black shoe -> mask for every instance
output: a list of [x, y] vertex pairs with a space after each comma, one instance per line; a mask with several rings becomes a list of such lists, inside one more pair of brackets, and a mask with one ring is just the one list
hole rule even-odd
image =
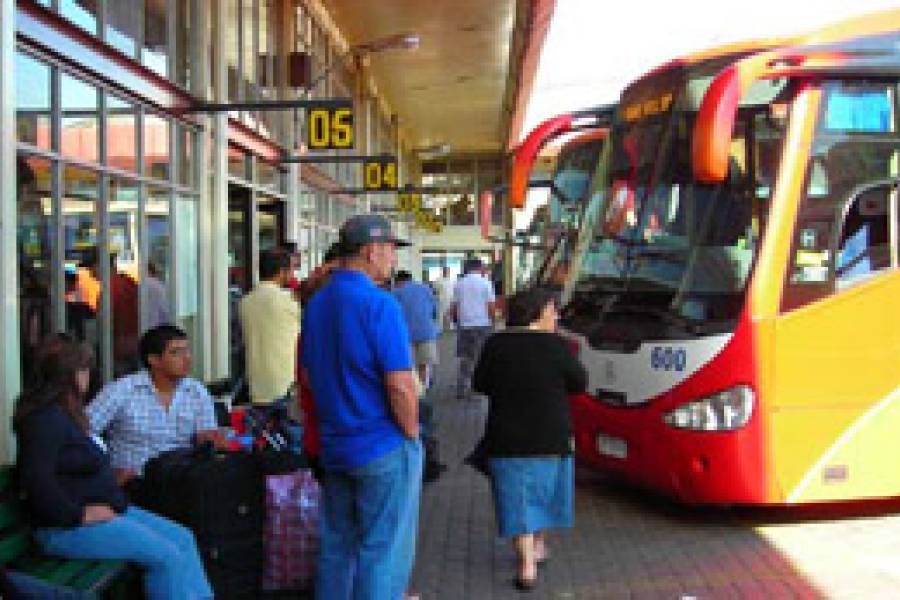
[[523, 592], [527, 592], [532, 591], [536, 587], [537, 579], [536, 577], [529, 579], [520, 578], [518, 575], [514, 579], [514, 587], [519, 591]]
[[423, 471], [423, 483], [431, 483], [437, 480], [447, 468], [442, 462], [430, 461], [425, 464]]

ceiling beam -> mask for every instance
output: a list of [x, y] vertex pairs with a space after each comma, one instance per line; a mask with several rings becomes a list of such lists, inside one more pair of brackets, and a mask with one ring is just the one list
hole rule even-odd
[[516, 21], [514, 26], [512, 43], [510, 47], [509, 72], [502, 110], [500, 138], [505, 140], [505, 150], [510, 151], [517, 145], [526, 114], [544, 43], [555, 9], [557, 0], [517, 0]]

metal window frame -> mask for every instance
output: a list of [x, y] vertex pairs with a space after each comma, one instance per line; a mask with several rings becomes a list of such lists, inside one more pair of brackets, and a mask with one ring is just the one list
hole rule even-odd
[[[51, 168], [51, 212], [50, 225], [53, 229], [50, 264], [51, 271], [51, 320], [54, 330], [66, 330], [65, 281], [65, 231], [63, 215], [64, 183], [64, 170], [69, 167], [91, 171], [97, 174], [97, 198], [94, 217], [98, 227], [97, 242], [100, 282], [103, 290], [110, 290], [110, 217], [111, 183], [115, 178], [135, 184], [138, 191], [137, 246], [139, 270], [142, 277], [146, 276], [149, 244], [146, 209], [148, 186], [163, 190], [169, 199], [169, 244], [168, 257], [170, 273], [169, 296], [170, 308], [174, 308], [176, 297], [173, 288], [178, 268], [173, 241], [177, 232], [174, 209], [176, 197], [197, 199], [199, 194], [196, 185], [190, 188], [179, 183], [174, 131], [181, 128], [190, 132], [190, 139], [197, 145], [201, 130], [196, 124], [181, 120], [172, 115], [148, 109], [147, 105], [108, 87], [88, 74], [77, 72], [27, 45], [16, 44], [12, 55], [20, 52], [50, 67], [51, 97], [50, 123], [51, 139], [50, 151], [21, 142], [13, 142], [16, 155], [24, 154], [50, 161]], [[61, 82], [63, 74], [97, 88], [98, 96], [97, 124], [98, 136], [98, 162], [84, 161], [61, 154], [62, 121]], [[135, 111], [135, 172], [108, 166], [108, 99], [110, 95], [133, 104]], [[146, 173], [144, 162], [145, 153], [144, 130], [145, 116], [149, 112], [164, 120], [169, 127], [169, 143], [170, 165], [167, 180], [154, 179]], [[108, 381], [113, 375], [114, 361], [112, 345], [113, 326], [111, 304], [108, 293], [101, 295], [98, 311], [98, 336], [103, 380]], [[139, 306], [141, 327], [146, 305], [146, 299], [142, 291]], [[194, 168], [200, 169], [195, 160]]]

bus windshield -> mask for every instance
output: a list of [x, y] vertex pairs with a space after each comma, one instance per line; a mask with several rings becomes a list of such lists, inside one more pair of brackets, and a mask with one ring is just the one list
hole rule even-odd
[[[713, 186], [695, 181], [691, 166], [691, 138], [698, 105], [720, 65], [711, 62], [689, 74], [680, 66], [656, 76], [665, 81], [643, 80], [640, 89], [626, 91], [609, 138], [610, 155], [600, 181], [594, 181], [577, 254], [577, 270], [564, 297], [570, 299], [563, 316], [563, 325], [587, 335], [609, 313], [628, 313], [667, 327], [649, 327], [648, 335], [664, 337], [667, 330], [676, 336], [732, 327], [742, 308], [744, 292], [765, 220], [772, 183], [779, 156], [784, 123], [779, 109], [773, 109], [776, 99], [781, 109], [786, 86], [785, 80], [759, 82], [742, 100], [732, 140], [729, 173], [724, 182]], [[638, 100], [628, 102], [629, 93]]]
[[593, 138], [581, 143], [575, 142], [561, 150], [552, 179], [551, 193], [547, 210], [537, 210], [528, 233], [537, 232], [541, 240], [538, 246], [524, 251], [531, 253], [530, 261], [535, 266], [528, 280], [528, 286], [541, 285], [562, 286], [568, 273], [571, 251], [571, 240], [578, 229], [584, 201], [605, 140]]

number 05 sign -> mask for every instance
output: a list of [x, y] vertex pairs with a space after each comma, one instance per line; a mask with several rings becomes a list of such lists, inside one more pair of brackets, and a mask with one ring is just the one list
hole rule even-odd
[[352, 149], [354, 145], [354, 118], [352, 101], [347, 99], [346, 103], [339, 103], [331, 102], [327, 104], [309, 106], [306, 112], [308, 137], [307, 144], [310, 149], [320, 150], [339, 149]]

